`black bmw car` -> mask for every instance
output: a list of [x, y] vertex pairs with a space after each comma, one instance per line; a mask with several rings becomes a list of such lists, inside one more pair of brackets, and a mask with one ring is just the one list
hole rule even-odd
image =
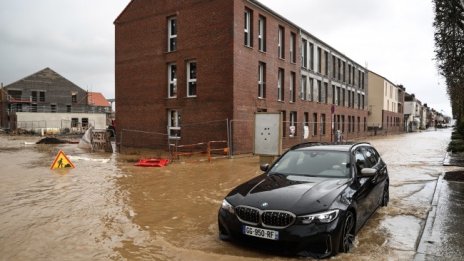
[[263, 243], [270, 246], [289, 246], [295, 254], [322, 258], [331, 256], [341, 252], [348, 252], [352, 246], [357, 232], [379, 206], [386, 206], [389, 200], [389, 178], [386, 164], [373, 146], [368, 143], [359, 143], [347, 145], [330, 145], [305, 143], [294, 146], [287, 151], [271, 165], [262, 165], [261, 169], [264, 173], [236, 187], [224, 199], [218, 215], [219, 235], [222, 240], [237, 240], [241, 242]]

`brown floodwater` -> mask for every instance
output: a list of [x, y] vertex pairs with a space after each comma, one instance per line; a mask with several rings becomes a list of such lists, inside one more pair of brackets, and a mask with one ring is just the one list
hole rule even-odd
[[[28, 145], [40, 139], [39, 137], [19, 137], [0, 136], [0, 260], [227, 260], [297, 260], [297, 258], [276, 255], [218, 240], [217, 212], [223, 198], [233, 187], [261, 173], [259, 169], [259, 158], [250, 156], [242, 156], [231, 159], [215, 159], [211, 163], [202, 158], [184, 158], [163, 168], [146, 168], [133, 166], [134, 160], [150, 153], [144, 152], [123, 154], [91, 153], [72, 144], [50, 145]], [[378, 210], [361, 230], [351, 253], [338, 255], [334, 260], [382, 260], [413, 259], [417, 243], [429, 210], [437, 178], [445, 168], [441, 164], [450, 135], [450, 129], [370, 139], [388, 164], [391, 185], [389, 206]], [[77, 168], [64, 171], [49, 170], [58, 150], [63, 150]]]

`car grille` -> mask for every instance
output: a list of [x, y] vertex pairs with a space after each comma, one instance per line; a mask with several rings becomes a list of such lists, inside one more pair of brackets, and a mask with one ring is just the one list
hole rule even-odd
[[273, 210], [269, 210], [263, 211], [252, 207], [244, 206], [237, 206], [234, 211], [241, 222], [253, 225], [257, 225], [261, 223], [264, 227], [277, 228], [283, 228], [287, 227], [291, 225], [295, 222], [296, 217], [293, 213], [285, 211]]
[[255, 225], [256, 225], [259, 223], [260, 211], [257, 209], [243, 206], [239, 206], [235, 208], [235, 211], [240, 220], [245, 221], [243, 222]]
[[276, 227], [286, 227], [292, 225], [295, 220], [295, 215], [289, 212], [277, 211], [264, 211], [261, 217], [263, 226]]

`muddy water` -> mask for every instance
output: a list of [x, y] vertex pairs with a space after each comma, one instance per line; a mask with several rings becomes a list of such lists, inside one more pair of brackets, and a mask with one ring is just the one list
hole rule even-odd
[[[230, 160], [216, 160], [211, 163], [201, 162], [174, 163], [165, 168], [142, 168], [133, 166], [131, 160], [142, 156], [111, 154], [92, 154], [79, 149], [74, 145], [24, 145], [24, 141], [31, 142], [39, 138], [15, 139], [0, 135], [0, 260], [201, 260], [296, 260], [289, 257], [279, 257], [220, 241], [217, 236], [217, 211], [224, 196], [235, 186], [260, 173], [257, 157], [241, 157]], [[380, 209], [369, 221], [358, 235], [355, 247], [351, 253], [338, 255], [335, 260], [377, 259], [381, 260], [412, 259], [415, 253], [416, 244], [429, 209], [437, 178], [444, 169], [441, 164], [450, 134], [449, 129], [380, 138], [371, 140], [388, 164], [391, 185], [390, 192], [391, 201], [389, 207]], [[60, 148], [68, 155], [77, 168], [64, 172], [52, 171], [48, 169]]]

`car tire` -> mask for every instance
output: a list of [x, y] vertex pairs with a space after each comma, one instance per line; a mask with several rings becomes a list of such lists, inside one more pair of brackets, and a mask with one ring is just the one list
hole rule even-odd
[[342, 224], [340, 241], [339, 252], [346, 253], [350, 251], [353, 245], [355, 238], [355, 220], [354, 215], [351, 211], [347, 211]]
[[382, 207], [386, 207], [388, 205], [389, 199], [389, 184], [388, 181], [385, 185], [384, 190], [382, 194], [382, 198], [381, 205]]

